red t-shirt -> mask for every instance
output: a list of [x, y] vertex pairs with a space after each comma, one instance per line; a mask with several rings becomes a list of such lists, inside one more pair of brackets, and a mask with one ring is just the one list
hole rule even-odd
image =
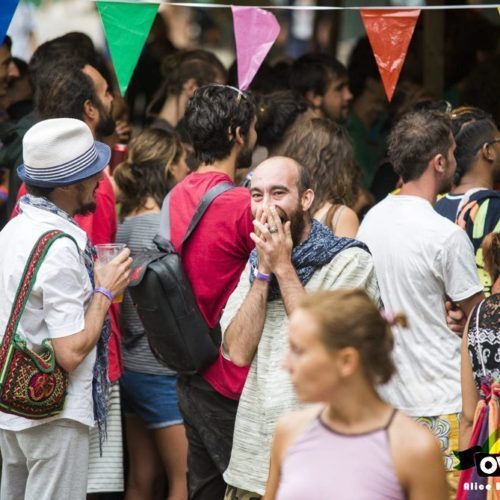
[[[92, 244], [111, 243], [115, 241], [117, 226], [117, 219], [115, 202], [115, 198], [112, 185], [107, 175], [104, 175], [96, 191], [96, 201], [97, 207], [95, 212], [84, 216], [80, 215], [76, 215], [74, 219], [87, 234]], [[108, 372], [110, 381], [114, 382], [120, 377], [123, 371], [120, 346], [121, 344], [121, 334], [119, 326], [119, 304], [113, 304], [110, 309], [109, 314], [112, 330], [112, 334], [109, 341], [109, 365]], [[27, 194], [25, 183], [22, 183], [17, 196], [17, 199]], [[14, 209], [11, 217], [15, 216], [19, 213], [17, 205]]]
[[[197, 206], [205, 193], [212, 187], [224, 181], [232, 182], [228, 175], [218, 172], [195, 173], [188, 176], [173, 189], [171, 197], [171, 239], [174, 246], [181, 255], [185, 272], [190, 282], [200, 310], [210, 328], [216, 325], [229, 297], [236, 287], [254, 244], [250, 237], [253, 227], [250, 206], [250, 195], [247, 189], [238, 187], [224, 193], [214, 200], [186, 244], [186, 248], [180, 248], [182, 240]], [[239, 399], [249, 368], [241, 368], [228, 361], [219, 353], [218, 359], [202, 373], [203, 378], [218, 392], [231, 399]]]

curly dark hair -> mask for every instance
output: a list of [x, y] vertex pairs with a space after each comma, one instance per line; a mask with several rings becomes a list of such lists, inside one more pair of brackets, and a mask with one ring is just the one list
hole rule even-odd
[[396, 173], [401, 176], [404, 183], [419, 179], [425, 171], [431, 159], [439, 153], [446, 157], [452, 144], [451, 129], [451, 119], [447, 114], [431, 110], [420, 110], [406, 113], [397, 123], [390, 133], [388, 139], [388, 156]]
[[283, 149], [283, 155], [292, 158], [308, 170], [313, 180], [312, 186], [315, 196], [311, 210], [313, 214], [328, 202], [335, 204], [342, 204], [352, 207], [356, 199], [359, 186], [359, 174], [354, 165], [352, 146], [343, 128], [329, 119], [317, 118], [303, 122], [292, 130]]
[[101, 104], [97, 95], [95, 89], [92, 79], [82, 71], [86, 64], [84, 60], [80, 59], [69, 58], [51, 66], [52, 70], [49, 78], [41, 78], [37, 80], [37, 86], [35, 92], [35, 112], [39, 119], [60, 118], [58, 117], [73, 118], [81, 120], [83, 119], [84, 104], [88, 99], [95, 107], [99, 108]]
[[305, 96], [307, 92], [311, 90], [317, 95], [324, 95], [332, 78], [340, 78], [347, 75], [347, 71], [344, 65], [333, 56], [326, 54], [306, 54], [295, 61], [291, 69], [289, 83], [291, 89], [303, 96]]
[[456, 144], [455, 156], [457, 164], [454, 182], [455, 186], [459, 184], [462, 178], [472, 167], [477, 154], [481, 147], [487, 142], [494, 139], [496, 131], [496, 127], [491, 116], [481, 109], [472, 107], [461, 107], [452, 111], [451, 116], [451, 125]]
[[207, 85], [196, 90], [188, 105], [185, 116], [185, 129], [192, 145], [197, 159], [203, 164], [212, 164], [218, 160], [223, 160], [229, 156], [235, 143], [235, 133], [238, 126], [242, 136], [246, 136], [256, 115], [256, 109], [252, 95], [248, 93], [243, 93], [232, 87], [220, 85]]
[[310, 109], [307, 101], [301, 96], [294, 92], [289, 90], [282, 90], [267, 94], [262, 96], [259, 101], [256, 128], [258, 136], [258, 144], [266, 147], [271, 154], [283, 141], [286, 133], [295, 122], [298, 116]]
[[116, 167], [113, 173], [113, 177], [120, 191], [119, 199], [121, 203], [120, 218], [122, 219], [135, 210], [144, 208], [149, 197], [153, 198], [160, 207], [166, 194], [174, 186], [175, 181], [168, 168], [170, 164], [178, 162], [183, 152], [183, 148], [179, 138], [175, 132], [162, 129], [147, 128], [132, 139], [130, 143], [127, 159]]

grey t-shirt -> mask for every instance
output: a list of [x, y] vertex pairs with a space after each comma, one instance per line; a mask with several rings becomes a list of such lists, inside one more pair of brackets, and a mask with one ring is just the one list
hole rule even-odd
[[[154, 356], [149, 346], [145, 331], [129, 293], [125, 291], [124, 298], [121, 309], [122, 343], [122, 351], [124, 367], [129, 370], [156, 375], [172, 375], [176, 373], [162, 365]], [[153, 239], [158, 232], [160, 221], [160, 212], [150, 212], [127, 218], [118, 226], [116, 241], [127, 245], [131, 252], [132, 257], [148, 249], [154, 248]]]

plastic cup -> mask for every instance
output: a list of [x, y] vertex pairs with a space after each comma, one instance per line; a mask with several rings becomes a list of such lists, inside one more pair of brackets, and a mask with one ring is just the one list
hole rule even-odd
[[[125, 249], [126, 245], [121, 243], [112, 243], [108, 244], [99, 244], [95, 245], [95, 247], [99, 264], [106, 265], [108, 263]], [[123, 292], [114, 297], [113, 303], [121, 303], [123, 300]]]

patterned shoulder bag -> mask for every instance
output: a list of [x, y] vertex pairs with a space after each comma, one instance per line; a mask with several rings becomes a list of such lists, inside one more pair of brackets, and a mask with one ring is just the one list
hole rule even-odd
[[10, 316], [0, 348], [0, 411], [30, 419], [41, 419], [59, 414], [63, 409], [67, 393], [68, 375], [56, 362], [54, 350], [50, 339], [43, 340], [39, 354], [28, 347], [26, 342], [17, 333], [18, 326], [41, 265], [51, 245], [58, 239], [65, 236], [76, 242], [72, 237], [58, 230], [52, 230], [43, 234], [36, 243], [31, 253], [23, 273], [15, 298]]

